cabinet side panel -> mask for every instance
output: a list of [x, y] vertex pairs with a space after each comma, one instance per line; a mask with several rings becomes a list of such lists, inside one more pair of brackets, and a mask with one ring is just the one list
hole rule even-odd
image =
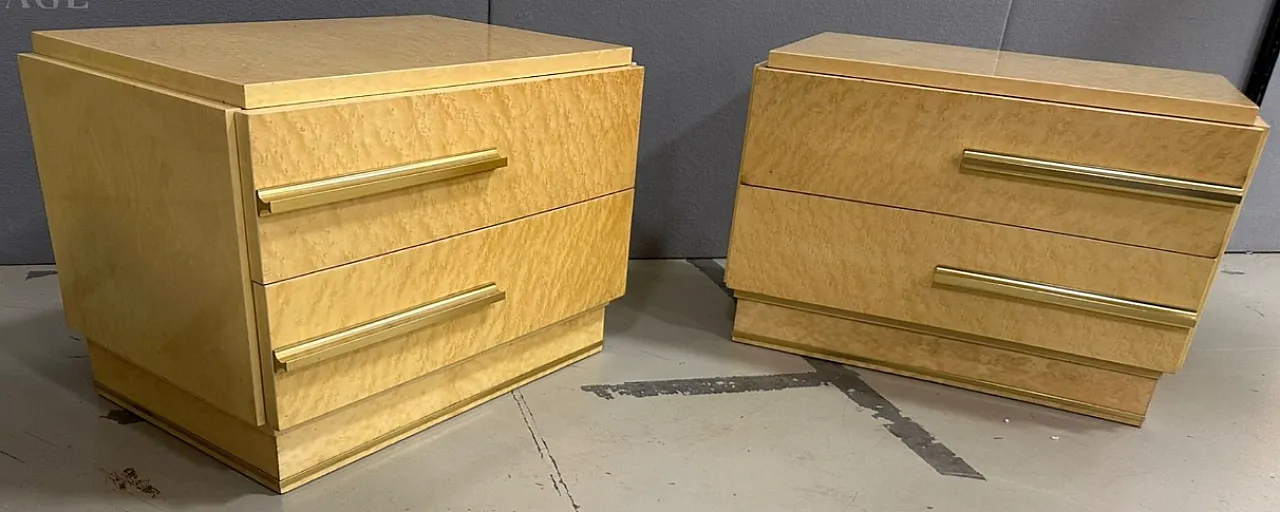
[[[177, 431], [175, 435], [236, 469], [250, 474], [257, 479], [278, 482], [279, 478], [276, 439], [268, 431], [241, 421], [211, 407], [199, 400], [100, 348], [91, 338], [88, 343], [95, 384], [101, 394], [113, 401], [126, 401], [125, 405], [146, 414], [149, 420], [166, 430]], [[119, 395], [123, 400], [111, 395]]]
[[[1204, 287], [1204, 292], [1198, 308], [1199, 311], [1204, 311], [1210, 291], [1219, 274], [1218, 268], [1222, 262], [1223, 256], [1228, 249], [1228, 245], [1231, 237], [1236, 230], [1237, 223], [1244, 208], [1244, 203], [1233, 209], [1230, 222], [1215, 258], [1214, 269]], [[1249, 190], [1257, 173], [1257, 167], [1262, 157], [1270, 132], [1270, 126], [1259, 116], [1255, 121], [1254, 126], [1264, 131], [1264, 136], [1259, 140], [1244, 186], [1246, 199], [1249, 194]], [[1189, 343], [1184, 348], [1176, 368], [1181, 369], [1185, 363], [1190, 349]], [[1192, 328], [1191, 334], [1194, 340], [1196, 329]]]
[[255, 335], [250, 328], [250, 292], [231, 114], [232, 107], [184, 96], [43, 57], [23, 55], [20, 67], [68, 323], [107, 350], [241, 420], [261, 425], [263, 417]]

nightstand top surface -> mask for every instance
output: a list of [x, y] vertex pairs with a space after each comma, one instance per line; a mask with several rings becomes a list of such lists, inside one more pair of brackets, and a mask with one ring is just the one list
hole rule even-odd
[[629, 65], [632, 57], [629, 47], [434, 16], [413, 16], [85, 29], [37, 32], [33, 34], [34, 52], [87, 67], [241, 107], [254, 108], [398, 92]]
[[1222, 76], [1205, 73], [936, 44], [833, 33], [824, 33], [772, 50], [767, 65], [771, 68], [854, 77], [1097, 107], [1248, 125], [1255, 124], [1259, 108]]

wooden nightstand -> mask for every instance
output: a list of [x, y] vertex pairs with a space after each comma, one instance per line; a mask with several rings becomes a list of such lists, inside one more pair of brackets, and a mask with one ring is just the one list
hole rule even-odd
[[1222, 77], [1197, 73], [827, 33], [777, 49], [756, 69], [727, 272], [727, 283], [739, 296], [735, 340], [982, 391], [1133, 424], [1141, 424], [1159, 376], [1179, 370], [1268, 130], [1253, 104]]
[[34, 33], [34, 54], [21, 55], [20, 65], [68, 322], [88, 339], [96, 385], [109, 398], [273, 489], [287, 491], [514, 388], [601, 350], [604, 306], [624, 292], [643, 75], [626, 47], [429, 16], [76, 30]]

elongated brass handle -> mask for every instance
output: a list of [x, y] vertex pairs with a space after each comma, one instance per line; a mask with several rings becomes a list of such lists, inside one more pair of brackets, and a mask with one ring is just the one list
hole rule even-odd
[[479, 151], [435, 159], [407, 165], [350, 174], [305, 183], [268, 188], [257, 191], [259, 216], [298, 210], [367, 196], [483, 172], [489, 172], [507, 166], [508, 159], [500, 155], [496, 148]]
[[1224, 206], [1238, 205], [1243, 197], [1243, 189], [1235, 187], [1178, 179], [1128, 171], [1063, 163], [965, 149], [961, 163], [962, 169], [1008, 175], [1069, 184]]
[[935, 284], [1036, 302], [1040, 302], [1165, 325], [1190, 328], [1196, 325], [1199, 315], [1194, 311], [1109, 296], [1048, 284], [1027, 281], [989, 274], [941, 266], [937, 266], [932, 279]]
[[342, 354], [418, 330], [477, 310], [505, 299], [505, 293], [492, 282], [419, 306], [374, 320], [339, 332], [314, 338], [274, 350], [275, 367], [277, 371], [289, 371], [315, 364]]

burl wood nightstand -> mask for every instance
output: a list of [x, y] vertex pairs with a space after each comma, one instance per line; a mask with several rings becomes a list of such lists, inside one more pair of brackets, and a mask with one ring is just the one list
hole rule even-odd
[[600, 350], [604, 306], [624, 292], [643, 74], [626, 47], [430, 16], [74, 30], [34, 33], [34, 53], [20, 56], [21, 70], [68, 322], [88, 339], [95, 382], [104, 395], [276, 491], [287, 491], [483, 402]]
[[777, 49], [756, 69], [727, 269], [727, 283], [739, 296], [735, 340], [968, 388], [1132, 424], [1141, 424], [1159, 377], [1180, 368], [1268, 130], [1253, 104], [1222, 77], [1207, 74], [827, 33]]

